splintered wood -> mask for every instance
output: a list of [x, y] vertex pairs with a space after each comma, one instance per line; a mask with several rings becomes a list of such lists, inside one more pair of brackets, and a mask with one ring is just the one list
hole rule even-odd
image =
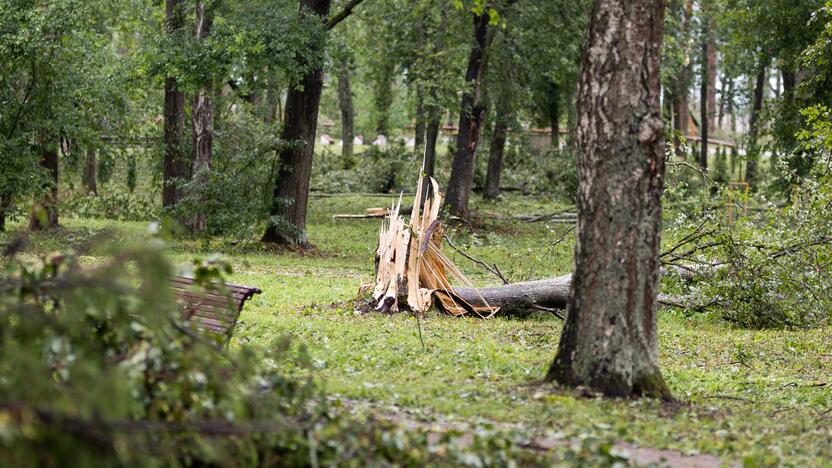
[[[471, 313], [483, 318], [491, 317], [498, 311], [498, 307], [491, 307], [481, 295], [477, 305], [473, 305], [457, 294], [448, 277], [452, 278], [468, 288], [474, 288], [472, 284], [442, 251], [443, 229], [438, 219], [441, 200], [437, 182], [432, 178], [426, 181], [424, 177], [420, 177], [415, 195], [409, 224], [405, 224], [401, 211], [402, 196], [391, 207], [387, 220], [382, 222], [376, 254], [376, 276], [373, 294], [375, 309], [384, 312], [401, 310], [403, 301], [408, 309], [419, 312], [429, 310], [435, 298], [439, 307], [450, 314], [458, 316]], [[427, 183], [431, 184], [433, 196], [426, 199], [423, 207], [419, 207]]]

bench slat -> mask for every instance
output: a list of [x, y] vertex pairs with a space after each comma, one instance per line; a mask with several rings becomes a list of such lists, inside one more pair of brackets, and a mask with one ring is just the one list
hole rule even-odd
[[207, 289], [195, 287], [193, 278], [182, 276], [176, 276], [170, 279], [170, 285], [175, 294], [185, 320], [195, 328], [223, 335], [229, 338], [246, 301], [254, 295], [263, 292], [257, 288], [226, 283], [221, 286], [217, 284]]

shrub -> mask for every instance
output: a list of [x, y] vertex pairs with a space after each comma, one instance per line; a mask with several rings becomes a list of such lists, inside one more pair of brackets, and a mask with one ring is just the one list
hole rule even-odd
[[238, 112], [229, 114], [216, 129], [214, 155], [211, 169], [204, 178], [195, 178], [179, 185], [184, 195], [171, 214], [177, 219], [187, 220], [201, 214], [206, 220], [207, 235], [233, 234], [244, 236], [261, 231], [268, 218], [273, 188], [273, 179], [278, 167], [278, 148], [289, 143], [280, 141], [275, 129], [265, 124], [260, 118], [247, 112]]
[[156, 201], [147, 198], [133, 193], [127, 193], [119, 191], [115, 191], [106, 194], [98, 195], [76, 195], [62, 202], [62, 211], [67, 215], [81, 218], [108, 219], [124, 221], [141, 221], [153, 219], [159, 216], [159, 208]]
[[[340, 414], [318, 389], [303, 348], [282, 337], [262, 348], [223, 349], [210, 336], [191, 330], [182, 322], [168, 286], [170, 267], [155, 246], [137, 246], [117, 252], [110, 261], [83, 271], [72, 253], [57, 254], [44, 259], [43, 266], [11, 260], [7, 276], [0, 280], [0, 458], [9, 466], [57, 466], [69, 460], [75, 466], [297, 466], [338, 464], [419, 466], [429, 464], [510, 466], [518, 458], [532, 461], [537, 455], [521, 452], [514, 443], [516, 435], [484, 430], [425, 430], [405, 428], [385, 419], [367, 421]], [[197, 284], [221, 279], [228, 266], [220, 262], [196, 262], [195, 275]]]
[[383, 149], [372, 145], [361, 153], [354, 156], [352, 160], [346, 162], [339, 154], [326, 149], [320, 155], [316, 155], [313, 165], [312, 189], [328, 192], [363, 192], [384, 193], [412, 190], [411, 184], [418, 172], [421, 162], [414, 156], [413, 151], [401, 144], [395, 143]]

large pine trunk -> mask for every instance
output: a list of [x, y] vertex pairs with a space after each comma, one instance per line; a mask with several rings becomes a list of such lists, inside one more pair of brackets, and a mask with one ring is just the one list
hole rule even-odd
[[595, 0], [583, 50], [578, 96], [577, 157], [579, 179], [577, 241], [575, 251], [575, 270], [565, 324], [556, 356], [546, 378], [570, 386], [585, 386], [609, 396], [642, 396], [671, 398], [659, 369], [656, 315], [661, 225], [661, 200], [664, 172], [664, 129], [659, 102], [660, 88], [659, 58], [662, 39], [665, 0]]
[[[208, 183], [213, 149], [213, 106], [212, 97], [213, 89], [211, 77], [206, 77], [205, 82], [194, 97], [192, 113], [193, 142], [194, 154], [192, 170], [193, 176], [193, 185], [199, 191]], [[210, 32], [213, 18], [211, 12], [206, 10], [205, 1], [199, 0], [196, 5], [196, 37], [200, 40], [204, 40]], [[206, 228], [206, 215], [200, 212], [196, 214], [190, 225], [191, 229], [196, 232], [203, 232]]]
[[346, 160], [352, 159], [353, 154], [354, 126], [354, 112], [350, 80], [350, 70], [348, 62], [345, 60], [340, 64], [338, 80], [338, 97], [341, 116], [342, 157]]
[[[284, 121], [281, 139], [289, 144], [279, 150], [280, 165], [276, 177], [270, 214], [272, 218], [261, 241], [288, 245], [309, 246], [305, 230], [309, 188], [319, 106], [323, 82], [323, 70], [321, 66], [317, 66], [305, 74], [298, 86], [290, 88], [286, 101]], [[300, 0], [301, 8], [307, 8], [320, 17], [322, 21], [329, 15], [331, 0]], [[324, 43], [319, 43], [313, 52], [318, 53], [323, 49]]]
[[[163, 184], [162, 203], [165, 208], [173, 207], [181, 197], [177, 185], [177, 181], [187, 177], [187, 163], [182, 146], [185, 119], [184, 112], [184, 93], [180, 91], [175, 77], [166, 77], [164, 88], [164, 144], [165, 148], [163, 166]], [[184, 17], [180, 0], [166, 0], [166, 28], [168, 34], [173, 34], [183, 26]]]
[[58, 153], [57, 148], [53, 145], [46, 143], [41, 151], [40, 165], [47, 175], [47, 179], [44, 185], [45, 194], [41, 202], [41, 207], [44, 213], [33, 213], [30, 218], [29, 229], [34, 230], [50, 229], [58, 226], [58, 211], [57, 207], [58, 197], [58, 176], [59, 178]]
[[474, 18], [474, 33], [475, 43], [470, 52], [465, 79], [466, 85], [465, 91], [462, 96], [455, 154], [452, 165], [451, 173], [446, 194], [445, 205], [450, 214], [461, 217], [467, 217], [470, 194], [473, 184], [475, 159], [476, 151], [483, 118], [486, 110], [482, 97], [482, 80], [485, 72], [487, 48], [490, 42], [489, 25], [489, 14], [486, 12]]

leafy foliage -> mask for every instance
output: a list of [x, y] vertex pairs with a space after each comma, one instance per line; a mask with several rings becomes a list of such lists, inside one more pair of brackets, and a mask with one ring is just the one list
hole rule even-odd
[[72, 216], [83, 218], [100, 219], [110, 219], [122, 221], [145, 221], [158, 218], [158, 208], [155, 202], [140, 195], [116, 191], [100, 195], [78, 195], [63, 201], [62, 210]]
[[[222, 349], [212, 335], [200, 333], [182, 321], [167, 284], [170, 268], [156, 246], [134, 246], [116, 253], [111, 260], [92, 269], [81, 269], [73, 253], [54, 254], [44, 259], [42, 267], [12, 260], [0, 285], [0, 371], [0, 413], [1, 453], [5, 461], [18, 466], [59, 463], [70, 458], [76, 466], [125, 465], [196, 465], [245, 466], [355, 463], [416, 465], [437, 462], [465, 465], [510, 465], [516, 457], [532, 461], [534, 454], [522, 454], [514, 444], [514, 436], [483, 430], [468, 436], [457, 430], [407, 432], [389, 420], [366, 422], [340, 415], [321, 394], [308, 370], [310, 362], [302, 348], [283, 337], [259, 348]], [[199, 288], [231, 271], [227, 262], [195, 262], [194, 277]]]

